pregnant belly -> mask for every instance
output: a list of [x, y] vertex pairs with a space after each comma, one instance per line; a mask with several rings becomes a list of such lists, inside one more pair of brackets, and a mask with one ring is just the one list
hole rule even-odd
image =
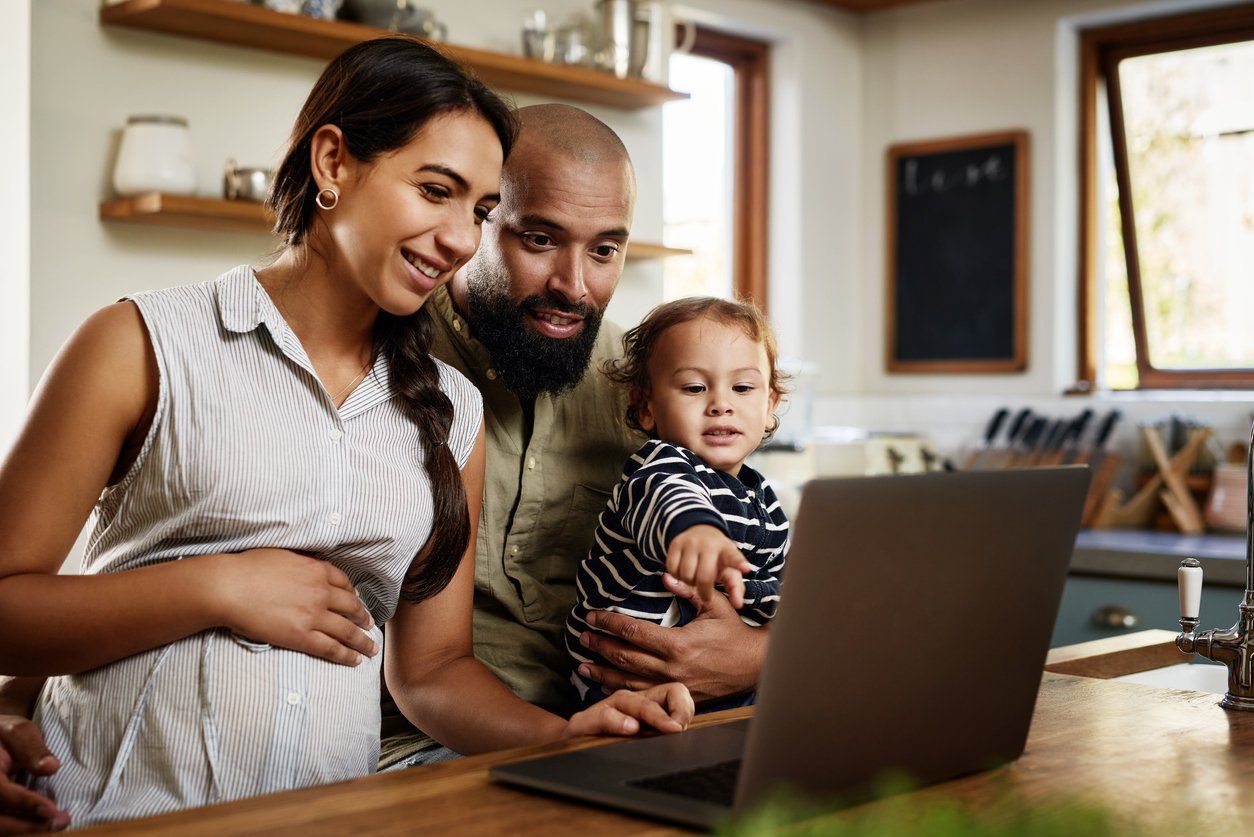
[[208, 632], [80, 674], [52, 679], [40, 701], [39, 720], [55, 753], [64, 756], [62, 769], [47, 787], [61, 800], [76, 800], [70, 810], [96, 822], [111, 819], [114, 811], [169, 810], [356, 777], [374, 771], [378, 752], [380, 655], [353, 668], [328, 663], [297, 652], [244, 642], [224, 630]]

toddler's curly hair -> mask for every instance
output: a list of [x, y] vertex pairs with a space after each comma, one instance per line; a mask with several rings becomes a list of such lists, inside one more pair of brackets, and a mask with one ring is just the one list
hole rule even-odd
[[[648, 364], [662, 334], [671, 327], [700, 318], [706, 318], [726, 324], [740, 326], [748, 337], [765, 347], [769, 366], [769, 388], [779, 397], [786, 395], [789, 376], [777, 367], [778, 350], [775, 338], [763, 313], [752, 303], [728, 300], [714, 297], [689, 297], [655, 306], [639, 325], [623, 335], [623, 357], [606, 360], [601, 369], [612, 381], [627, 388], [629, 393], [626, 422], [629, 427], [651, 436], [655, 435], [641, 427], [640, 412], [650, 391]], [[763, 438], [768, 440], [779, 427], [779, 418], [776, 414], [773, 425]]]

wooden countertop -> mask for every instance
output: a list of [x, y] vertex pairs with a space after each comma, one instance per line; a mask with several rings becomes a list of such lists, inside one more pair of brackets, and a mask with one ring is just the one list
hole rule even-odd
[[[1170, 645], [1170, 632], [1154, 631], [1050, 652], [1024, 757], [1004, 768], [943, 783], [916, 793], [922, 798], [946, 798], [981, 807], [1009, 790], [1033, 801], [1065, 796], [1092, 799], [1120, 814], [1143, 818], [1172, 805], [1188, 806], [1203, 817], [1187, 820], [1191, 833], [1254, 833], [1254, 713], [1229, 712], [1218, 707], [1218, 696], [1098, 679], [1183, 661]], [[399, 834], [419, 829], [435, 834], [507, 834], [511, 836], [578, 834], [675, 834], [683, 831], [651, 821], [491, 784], [486, 773], [490, 765], [543, 753], [601, 745], [602, 739], [581, 741], [508, 751], [394, 773], [103, 827], [99, 833], [226, 834]], [[750, 714], [752, 709], [737, 709], [698, 718], [698, 725], [717, 723]], [[1084, 672], [1084, 660], [1094, 661], [1089, 676], [1059, 673], [1053, 668]]]

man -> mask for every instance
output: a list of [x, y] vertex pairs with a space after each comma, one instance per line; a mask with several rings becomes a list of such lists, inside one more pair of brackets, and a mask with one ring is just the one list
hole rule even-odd
[[[574, 601], [574, 570], [589, 548], [594, 526], [627, 457], [641, 442], [624, 429], [625, 395], [611, 386], [598, 367], [617, 352], [620, 330], [601, 319], [622, 273], [635, 197], [635, 176], [625, 147], [612, 130], [582, 110], [562, 105], [540, 105], [521, 109], [522, 129], [502, 175], [502, 200], [486, 224], [477, 256], [429, 303], [436, 328], [435, 354], [470, 378], [483, 393], [488, 451], [484, 504], [478, 533], [474, 625], [476, 655], [520, 697], [552, 711], [568, 713], [572, 690], [560, 633]], [[697, 702], [747, 691], [756, 680], [765, 648], [765, 631], [746, 627], [722, 596], [712, 606], [686, 627], [665, 629], [615, 614], [602, 614], [598, 629], [620, 638], [594, 637], [592, 648], [617, 667], [595, 668], [590, 675], [609, 691], [677, 680], [686, 683]], [[0, 689], [0, 750], [9, 749], [18, 765], [34, 765], [47, 754], [33, 726], [21, 720], [34, 696], [12, 684]], [[385, 707], [382, 766], [425, 763], [450, 754]], [[0, 775], [0, 813], [3, 817], [5, 782]], [[0, 755], [0, 774], [8, 772]]]
[[[469, 264], [431, 300], [437, 335], [434, 353], [470, 378], [483, 393], [488, 450], [484, 505], [478, 533], [474, 624], [475, 654], [520, 697], [555, 712], [569, 713], [573, 692], [560, 633], [574, 602], [574, 570], [588, 551], [597, 520], [629, 454], [643, 441], [624, 429], [625, 396], [600, 373], [603, 362], [619, 353], [621, 330], [601, 319], [621, 275], [635, 199], [635, 177], [626, 149], [611, 129], [582, 110], [562, 105], [538, 105], [520, 110], [522, 129], [502, 172], [502, 200], [486, 223], [478, 251]], [[677, 680], [686, 683], [697, 701], [744, 692], [755, 683], [765, 647], [765, 632], [747, 627], [722, 597], [684, 629], [666, 629], [615, 614], [604, 614], [599, 628], [622, 639], [594, 638], [594, 649], [618, 667], [591, 673], [609, 691]], [[385, 722], [384, 766], [393, 764], [432, 743], [396, 720]]]

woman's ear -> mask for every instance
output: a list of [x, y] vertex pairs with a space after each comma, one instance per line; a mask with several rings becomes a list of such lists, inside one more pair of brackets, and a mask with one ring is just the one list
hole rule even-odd
[[311, 138], [311, 153], [310, 162], [313, 178], [319, 190], [330, 188], [340, 192], [349, 178], [352, 161], [341, 130], [337, 125], [327, 124], [317, 129]]

